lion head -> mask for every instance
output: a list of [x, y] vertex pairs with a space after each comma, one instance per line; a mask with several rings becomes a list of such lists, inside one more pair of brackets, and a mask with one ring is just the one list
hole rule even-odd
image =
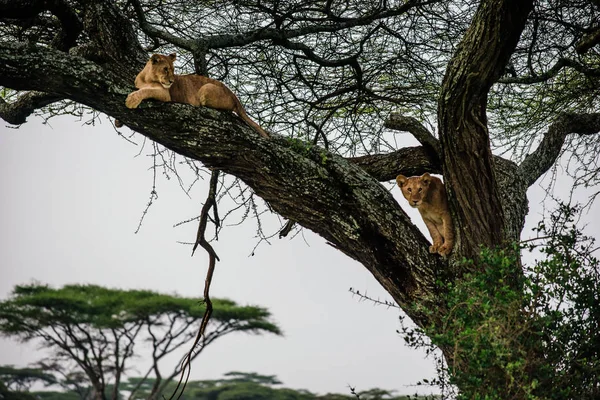
[[174, 81], [174, 67], [173, 63], [176, 58], [176, 54], [172, 53], [167, 56], [159, 54], [152, 55], [146, 66], [149, 71], [150, 76], [148, 78], [154, 82], [158, 82], [166, 89], [170, 88]]
[[421, 176], [417, 176], [408, 178], [402, 175], [398, 175], [396, 179], [398, 185], [401, 189], [404, 196], [411, 207], [418, 208], [427, 196], [431, 181], [431, 177], [429, 173], [426, 173]]

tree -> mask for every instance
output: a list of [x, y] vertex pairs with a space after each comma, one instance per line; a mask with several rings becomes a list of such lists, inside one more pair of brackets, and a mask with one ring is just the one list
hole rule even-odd
[[0, 398], [4, 400], [33, 400], [36, 398], [35, 397], [27, 393], [18, 392], [12, 391], [11, 392], [1, 380], [0, 383]]
[[[137, 350], [142, 340], [150, 345], [151, 364], [143, 378], [130, 390], [133, 395], [150, 375], [154, 377], [153, 384], [149, 391], [150, 399], [158, 396], [164, 389], [181, 371], [182, 365], [178, 365], [165, 375], [159, 364], [164, 357], [183, 347], [196, 337], [197, 328], [206, 308], [196, 299], [160, 294], [145, 290], [127, 290], [109, 289], [92, 285], [68, 285], [57, 290], [43, 285], [33, 284], [15, 287], [12, 297], [0, 303], [0, 332], [5, 336], [15, 337], [27, 341], [40, 338], [46, 347], [52, 350], [52, 356], [41, 364], [45, 372], [51, 371], [62, 375], [61, 384], [79, 394], [83, 398], [88, 398], [89, 386], [93, 387], [93, 397], [98, 399], [119, 398], [119, 386], [131, 357], [141, 353]], [[235, 332], [260, 333], [268, 332], [280, 334], [279, 328], [268, 320], [270, 313], [263, 308], [250, 306], [239, 306], [231, 300], [214, 299], [214, 315], [199, 348], [192, 354], [192, 360], [200, 355], [205, 346], [226, 335]], [[82, 379], [82, 372], [87, 379]]]
[[[241, 180], [275, 212], [290, 220], [280, 234], [286, 235], [294, 224], [314, 231], [340, 251], [363, 264], [414, 322], [422, 328], [436, 327], [451, 309], [437, 282], [460, 283], [468, 273], [484, 270], [485, 263], [477, 262], [481, 246], [493, 248], [519, 240], [528, 208], [526, 190], [554, 165], [562, 151], [574, 155], [569, 170], [581, 185], [598, 185], [597, 163], [600, 116], [597, 112], [600, 31], [597, 24], [600, 4], [596, 1], [527, 0], [437, 1], [277, 1], [189, 2], [70, 0], [5, 0], [0, 2], [4, 22], [0, 35], [0, 85], [20, 92], [6, 91], [0, 114], [8, 123], [19, 124], [36, 109], [42, 114], [72, 112], [72, 101], [118, 119], [133, 130], [183, 156]], [[262, 126], [276, 133], [270, 140], [263, 139], [233, 115], [179, 104], [147, 104], [139, 110], [126, 110], [124, 100], [150, 51], [181, 52], [183, 70], [207, 73], [230, 84]], [[456, 244], [449, 261], [428, 253], [428, 242], [380, 182], [389, 181], [400, 173], [408, 176], [425, 172], [443, 173], [456, 230]], [[385, 127], [411, 133], [422, 146], [400, 148]], [[532, 340], [521, 344], [530, 358], [544, 360], [544, 347]], [[452, 370], [464, 368], [469, 360], [455, 360], [452, 348], [439, 344]], [[513, 160], [494, 155], [492, 146], [505, 145], [512, 151]], [[531, 370], [514, 387], [530, 387], [538, 372]], [[515, 268], [511, 281], [518, 292], [522, 269]], [[213, 205], [216, 178], [204, 215]], [[525, 394], [517, 390], [506, 395], [524, 399]], [[256, 203], [244, 197], [243, 204], [252, 209]], [[426, 126], [437, 127], [439, 139]]]
[[[414, 397], [400, 396], [394, 397], [389, 391], [376, 388], [351, 394], [332, 394], [318, 395], [305, 390], [298, 390], [286, 388], [276, 388], [272, 386], [282, 384], [275, 376], [266, 376], [254, 373], [231, 372], [225, 375], [224, 379], [193, 381], [188, 382], [188, 389], [182, 395], [181, 400], [195, 399], [200, 400], [252, 399], [277, 400], [310, 400], [314, 399], [325, 400], [349, 400], [358, 398], [370, 400], [384, 399], [395, 400], [403, 400]], [[123, 384], [123, 389], [127, 390], [129, 386], [136, 384], [138, 378], [130, 378], [128, 382]], [[141, 390], [135, 398], [144, 399], [146, 394]], [[418, 399], [423, 397], [416, 396], [413, 398]]]
[[12, 389], [18, 391], [24, 391], [29, 390], [31, 386], [36, 382], [42, 382], [46, 385], [50, 385], [56, 383], [56, 378], [52, 375], [39, 368], [16, 368], [12, 366], [0, 366], [0, 380], [5, 384], [8, 389]]

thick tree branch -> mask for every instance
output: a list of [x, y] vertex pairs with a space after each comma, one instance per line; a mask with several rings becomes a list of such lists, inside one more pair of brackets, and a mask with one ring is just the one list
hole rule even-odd
[[[122, 80], [109, 64], [102, 67], [79, 57], [67, 57], [47, 48], [0, 42], [0, 85], [17, 89], [33, 90], [42, 88], [87, 105], [117, 118], [132, 128], [184, 156], [201, 161], [207, 166], [220, 169], [243, 180], [278, 213], [319, 234], [349, 256], [360, 262], [368, 269], [399, 304], [407, 307], [416, 300], [425, 302], [434, 298], [436, 274], [443, 269], [442, 259], [428, 253], [428, 242], [410, 220], [387, 190], [361, 168], [320, 148], [298, 149], [297, 143], [281, 138], [263, 139], [233, 114], [200, 107], [170, 103], [145, 103], [140, 109], [128, 110], [124, 104], [126, 95], [131, 88], [131, 83]], [[412, 313], [417, 323], [427, 323], [429, 317]]]
[[381, 182], [394, 180], [399, 173], [408, 176], [420, 175], [426, 172], [441, 174], [441, 164], [431, 151], [423, 147], [405, 147], [391, 153], [371, 155], [349, 158], [346, 159], [352, 163], [357, 165], [374, 178]]
[[137, 35], [128, 19], [113, 1], [95, 0], [86, 0], [84, 24], [85, 30], [92, 42], [78, 53], [89, 59], [105, 62], [111, 61], [122, 66], [121, 70], [114, 71], [124, 78], [133, 82], [137, 74], [147, 60], [147, 55], [140, 46]]
[[454, 254], [475, 258], [481, 245], [491, 247], [502, 244], [506, 236], [503, 211], [495, 174], [487, 124], [486, 106], [489, 90], [503, 72], [524, 28], [527, 17], [533, 6], [532, 0], [482, 0], [466, 33], [448, 65], [441, 89], [438, 105], [438, 123], [443, 153], [444, 176], [451, 206], [454, 212], [457, 237]]
[[424, 126], [414, 117], [408, 117], [401, 115], [398, 113], [391, 113], [387, 120], [385, 121], [384, 126], [387, 128], [395, 130], [408, 132], [412, 134], [422, 145], [431, 149], [438, 158], [441, 154], [441, 146], [439, 140]]
[[540, 144], [534, 152], [526, 157], [519, 167], [520, 171], [529, 187], [534, 184], [537, 179], [550, 169], [560, 155], [566, 136], [573, 133], [583, 135], [594, 134], [600, 132], [600, 113], [594, 113], [592, 114], [561, 114], [550, 126], [544, 136]]
[[64, 0], [0, 0], [0, 12], [2, 18], [17, 19], [30, 19], [35, 17], [43, 11], [49, 11], [57, 17], [61, 24], [62, 31], [58, 32], [53, 42], [54, 47], [62, 51], [67, 51], [74, 46], [77, 39], [83, 29], [83, 25], [79, 17], [68, 2]]
[[14, 103], [9, 103], [0, 98], [0, 118], [13, 125], [19, 125], [26, 122], [26, 118], [36, 110], [53, 103], [62, 100], [62, 96], [41, 92], [32, 91], [21, 95]]

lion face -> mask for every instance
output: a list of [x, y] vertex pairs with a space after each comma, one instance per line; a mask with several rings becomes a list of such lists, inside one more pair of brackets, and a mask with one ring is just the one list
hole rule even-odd
[[431, 181], [430, 174], [426, 173], [419, 177], [412, 177], [408, 178], [402, 175], [398, 175], [396, 179], [398, 185], [401, 189], [402, 193], [409, 203], [410, 206], [414, 208], [419, 208], [427, 194]]
[[152, 81], [158, 82], [166, 89], [170, 88], [174, 81], [174, 67], [173, 63], [176, 58], [176, 54], [173, 53], [167, 56], [159, 54], [153, 54], [148, 63], [150, 67]]

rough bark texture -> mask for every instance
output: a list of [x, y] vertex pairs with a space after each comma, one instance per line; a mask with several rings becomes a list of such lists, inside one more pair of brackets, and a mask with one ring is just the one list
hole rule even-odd
[[438, 121], [444, 161], [444, 176], [447, 183], [450, 201], [455, 214], [457, 235], [456, 254], [472, 257], [477, 254], [480, 245], [489, 246], [501, 245], [508, 235], [505, 231], [505, 216], [502, 209], [488, 133], [486, 110], [488, 91], [500, 76], [517, 43], [533, 4], [531, 0], [489, 0], [481, 2], [470, 26], [446, 70], [438, 104]]
[[[80, 57], [70, 56], [49, 49], [3, 42], [0, 46], [0, 67], [4, 71], [0, 78], [0, 84], [23, 90], [44, 89], [80, 102], [117, 118], [135, 130], [179, 153], [241, 178], [278, 213], [318, 233], [340, 250], [365, 265], [400, 305], [407, 306], [415, 299], [431, 299], [437, 272], [443, 269], [442, 259], [428, 253], [428, 243], [385, 188], [358, 166], [317, 147], [312, 148], [306, 157], [306, 149], [297, 147], [297, 143], [278, 137], [268, 140], [263, 139], [232, 114], [178, 104], [148, 103], [140, 109], [130, 110], [124, 107], [125, 96], [133, 87], [119, 79], [120, 75]], [[414, 316], [417, 321], [426, 322], [422, 316]]]
[[[448, 312], [439, 298], [435, 282], [438, 277], [452, 274], [447, 262], [428, 252], [429, 244], [386, 189], [378, 182], [393, 180], [398, 174], [417, 175], [426, 172], [443, 173], [449, 190], [457, 237], [454, 256], [474, 256], [481, 245], [500, 245], [505, 240], [518, 240], [527, 211], [526, 189], [556, 160], [567, 133], [591, 134], [600, 130], [600, 115], [563, 115], [550, 128], [538, 149], [519, 166], [491, 154], [486, 117], [487, 93], [504, 68], [517, 42], [532, 4], [531, 0], [486, 0], [481, 3], [472, 23], [448, 67], [438, 103], [440, 141], [415, 119], [394, 115], [386, 123], [391, 128], [411, 132], [421, 143], [422, 147], [404, 148], [391, 153], [344, 159], [319, 147], [275, 135], [270, 139], [264, 139], [231, 113], [173, 103], [144, 102], [139, 109], [132, 110], [125, 108], [125, 98], [133, 89], [133, 78], [143, 65], [145, 56], [131, 25], [113, 2], [82, 0], [81, 19], [90, 40], [65, 52], [61, 48], [9, 41], [0, 41], [0, 85], [17, 90], [44, 91], [28, 93], [15, 103], [0, 102], [0, 117], [11, 123], [20, 124], [35, 109], [60, 99], [69, 99], [84, 104], [119, 120], [134, 130], [180, 154], [242, 179], [279, 214], [319, 234], [336, 248], [363, 264], [417, 324], [426, 326]], [[14, 6], [0, 1], [0, 11]], [[194, 42], [186, 40], [181, 47], [192, 46]], [[426, 314], [420, 305], [436, 312]], [[38, 4], [64, 4], [59, 1], [45, 3]], [[25, 12], [22, 7], [11, 12]]]

